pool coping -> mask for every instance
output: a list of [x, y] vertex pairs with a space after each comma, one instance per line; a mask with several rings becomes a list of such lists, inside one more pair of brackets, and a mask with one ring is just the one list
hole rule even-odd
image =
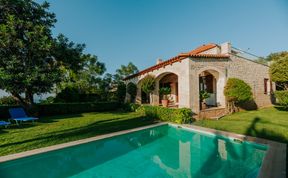
[[74, 141], [46, 147], [13, 154], [0, 157], [0, 163], [30, 156], [61, 149], [68, 147], [74, 146], [95, 141], [133, 132], [155, 127], [167, 124], [193, 130], [204, 133], [211, 133], [209, 134], [224, 136], [230, 138], [239, 139], [239, 140], [252, 142], [260, 144], [267, 145], [268, 149], [264, 159], [259, 173], [258, 178], [286, 178], [286, 144], [273, 141], [265, 139], [248, 136], [243, 135], [234, 133], [207, 128], [193, 125], [183, 124], [182, 125], [173, 123], [165, 122], [161, 122], [154, 124], [150, 125], [116, 132], [111, 133]]

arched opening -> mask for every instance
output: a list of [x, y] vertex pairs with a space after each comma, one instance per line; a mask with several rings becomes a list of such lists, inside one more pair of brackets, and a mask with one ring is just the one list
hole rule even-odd
[[[159, 89], [163, 87], [168, 88], [170, 88], [170, 92], [171, 91], [169, 95], [167, 95], [167, 98], [169, 102], [169, 107], [176, 107], [178, 106], [179, 98], [178, 81], [178, 76], [176, 74], [172, 73], [164, 73], [166, 74], [161, 74], [158, 78], [157, 76], [159, 83]], [[164, 97], [159, 95], [159, 103], [161, 106], [161, 101], [163, 98]]]
[[199, 74], [199, 86], [200, 104], [200, 110], [202, 110], [213, 107], [216, 107], [220, 105], [218, 100], [219, 98], [217, 95], [219, 88], [220, 83], [219, 82], [219, 72], [218, 72], [214, 70], [205, 70]]

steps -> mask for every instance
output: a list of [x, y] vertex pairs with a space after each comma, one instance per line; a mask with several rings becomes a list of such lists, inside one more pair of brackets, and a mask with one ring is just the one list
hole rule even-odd
[[226, 115], [227, 115], [227, 111], [226, 108], [210, 108], [208, 109], [207, 109], [200, 111], [198, 115], [198, 119], [215, 119], [217, 120]]

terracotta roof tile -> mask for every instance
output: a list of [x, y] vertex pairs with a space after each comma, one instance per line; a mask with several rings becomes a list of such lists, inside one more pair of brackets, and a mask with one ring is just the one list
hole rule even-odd
[[143, 70], [135, 74], [129, 76], [124, 79], [125, 80], [127, 80], [135, 77], [158, 69], [172, 64], [176, 62], [179, 62], [184, 59], [188, 57], [203, 58], [228, 58], [229, 56], [230, 55], [218, 54], [198, 54], [200, 53], [208, 50], [213, 48], [217, 46], [218, 45], [214, 44], [210, 43], [212, 44], [207, 44], [199, 47], [187, 53], [180, 53], [179, 55], [167, 60], [162, 62], [158, 64]]

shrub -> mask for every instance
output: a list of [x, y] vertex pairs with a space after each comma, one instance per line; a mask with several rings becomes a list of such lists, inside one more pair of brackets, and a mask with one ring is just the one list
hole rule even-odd
[[59, 93], [57, 95], [55, 99], [55, 102], [79, 102], [79, 92], [77, 88], [73, 87], [67, 87], [64, 89]]
[[277, 99], [280, 105], [284, 106], [284, 107], [288, 108], [288, 91], [276, 91], [274, 92]]
[[51, 96], [48, 97], [44, 100], [40, 100], [40, 104], [49, 104], [54, 103], [55, 97]]
[[123, 111], [134, 112], [141, 106], [139, 104], [131, 103], [126, 103], [122, 105], [122, 108], [125, 110]]
[[284, 88], [281, 89], [286, 90], [288, 90], [288, 56], [284, 57], [283, 57], [273, 62], [269, 70], [272, 81], [273, 81], [279, 84]]
[[149, 94], [155, 89], [155, 77], [151, 75], [149, 75], [145, 77], [142, 81], [141, 86], [141, 90], [148, 95]]
[[139, 112], [146, 116], [147, 118], [152, 119], [158, 119], [162, 121], [165, 121], [172, 122], [180, 124], [181, 123], [188, 123], [192, 122], [192, 113], [191, 109], [185, 108], [176, 109], [172, 108], [168, 108], [157, 106], [151, 106], [145, 105], [147, 106], [140, 106], [137, 110], [137, 112]]
[[167, 94], [168, 96], [171, 92], [171, 88], [167, 87], [163, 87], [159, 89], [159, 94], [164, 98], [162, 99], [167, 99]]
[[131, 97], [131, 102], [134, 102], [137, 94], [137, 85], [131, 82], [130, 81], [127, 85], [127, 92]]
[[12, 96], [2, 96], [4, 97], [0, 98], [0, 105], [17, 105], [18, 103], [16, 99]]
[[228, 109], [230, 113], [235, 112], [236, 110], [236, 105], [238, 105], [248, 101], [250, 101], [254, 98], [252, 98], [252, 94], [251, 87], [246, 83], [242, 80], [235, 78], [229, 78], [224, 89], [224, 94], [226, 97]]

